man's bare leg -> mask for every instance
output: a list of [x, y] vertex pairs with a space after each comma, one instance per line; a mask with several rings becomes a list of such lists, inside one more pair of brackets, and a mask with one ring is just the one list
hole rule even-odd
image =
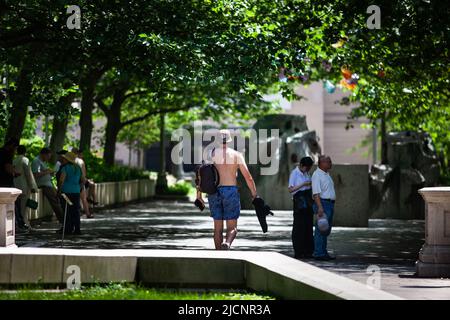
[[229, 248], [236, 237], [237, 233], [237, 219], [232, 219], [234, 220], [227, 220], [226, 225], [227, 229], [226, 242], [228, 244], [228, 248]]
[[221, 250], [221, 246], [223, 241], [223, 220], [214, 220], [214, 237], [215, 249], [217, 250]]
[[83, 208], [87, 218], [90, 218], [91, 216], [89, 204], [87, 200], [87, 195], [85, 187], [84, 189], [83, 187], [80, 193], [80, 197]]

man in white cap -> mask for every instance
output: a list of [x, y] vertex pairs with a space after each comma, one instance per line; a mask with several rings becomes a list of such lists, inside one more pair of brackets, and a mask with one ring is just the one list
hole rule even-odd
[[[220, 142], [220, 146], [214, 149], [211, 158], [219, 174], [220, 182], [217, 192], [208, 197], [211, 216], [214, 220], [214, 236], [215, 248], [218, 250], [228, 250], [237, 234], [237, 223], [240, 213], [240, 197], [237, 186], [237, 174], [239, 170], [243, 176], [251, 193], [253, 200], [257, 195], [255, 183], [248, 169], [243, 156], [240, 152], [228, 147], [228, 143], [232, 142], [231, 134], [229, 130], [224, 129], [219, 131]], [[226, 221], [226, 236], [225, 241], [223, 238], [224, 221]], [[197, 193], [197, 198], [202, 202], [201, 194]]]
[[316, 223], [314, 235], [314, 252], [313, 257], [317, 260], [322, 260], [326, 261], [335, 259], [335, 257], [330, 255], [327, 250], [327, 238], [330, 234], [332, 225], [336, 195], [333, 181], [328, 171], [332, 168], [332, 162], [329, 156], [323, 155], [319, 157], [317, 170], [314, 173], [312, 177], [312, 190], [314, 201], [313, 210], [317, 215], [317, 219], [326, 218], [328, 221], [328, 231], [321, 230], [324, 224], [321, 220], [321, 227]]

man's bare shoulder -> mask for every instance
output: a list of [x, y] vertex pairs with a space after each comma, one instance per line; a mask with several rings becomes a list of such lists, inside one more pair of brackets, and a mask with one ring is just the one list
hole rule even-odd
[[227, 148], [227, 152], [232, 155], [237, 156], [242, 156], [242, 153], [231, 148]]
[[235, 161], [236, 164], [241, 164], [245, 163], [245, 161], [244, 157], [242, 153], [233, 149], [230, 149], [230, 154]]

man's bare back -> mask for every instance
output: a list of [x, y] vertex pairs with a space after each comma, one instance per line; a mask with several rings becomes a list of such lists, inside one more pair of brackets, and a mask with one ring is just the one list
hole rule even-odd
[[[235, 186], [237, 183], [237, 170], [241, 168], [241, 172], [247, 170], [248, 172], [245, 162], [241, 153], [233, 149], [227, 147], [215, 148], [212, 156], [212, 160], [219, 173], [221, 186]], [[242, 169], [243, 165], [246, 169]]]
[[[237, 171], [239, 169], [244, 178], [251, 193], [252, 199], [257, 196], [255, 183], [248, 169], [243, 156], [240, 152], [227, 147], [227, 143], [232, 141], [231, 136], [228, 130], [221, 130], [223, 144], [214, 148], [210, 159], [218, 171], [220, 180], [217, 192], [208, 196], [210, 210], [211, 216], [214, 220], [214, 241], [216, 250], [228, 250], [236, 236], [237, 232], [237, 222], [240, 212], [240, 201], [239, 192], [237, 186]], [[227, 224], [227, 234], [225, 242], [222, 243], [223, 239], [223, 224], [225, 220]], [[197, 200], [203, 202], [201, 190], [197, 188]]]

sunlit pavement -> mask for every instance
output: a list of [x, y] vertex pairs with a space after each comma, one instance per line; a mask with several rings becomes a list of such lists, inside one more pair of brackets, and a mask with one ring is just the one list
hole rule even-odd
[[[414, 273], [414, 264], [420, 248], [424, 241], [424, 221], [371, 220], [368, 228], [354, 228], [334, 227], [329, 240], [329, 248], [331, 253], [337, 256], [336, 261], [326, 262], [308, 260], [304, 261], [364, 283], [375, 284], [380, 283], [381, 289], [406, 298], [423, 299], [450, 299], [450, 279], [420, 279], [408, 277]], [[82, 219], [82, 236], [65, 236], [64, 248], [110, 249], [125, 248], [144, 249], [186, 249], [209, 250], [213, 249], [212, 230], [212, 221], [207, 210], [201, 212], [190, 203], [173, 201], [151, 201], [144, 203], [130, 205], [122, 208], [105, 210], [96, 213], [95, 219]], [[293, 257], [291, 239], [292, 213], [288, 211], [274, 211], [275, 216], [268, 216], [269, 232], [263, 235], [254, 211], [244, 209], [238, 223], [238, 235], [231, 250], [276, 251]], [[41, 222], [31, 233], [17, 233], [16, 242], [18, 246], [39, 247], [61, 247], [61, 235], [56, 234], [57, 224], [53, 222]], [[375, 272], [378, 267], [382, 275], [379, 282], [367, 269], [370, 265]]]

